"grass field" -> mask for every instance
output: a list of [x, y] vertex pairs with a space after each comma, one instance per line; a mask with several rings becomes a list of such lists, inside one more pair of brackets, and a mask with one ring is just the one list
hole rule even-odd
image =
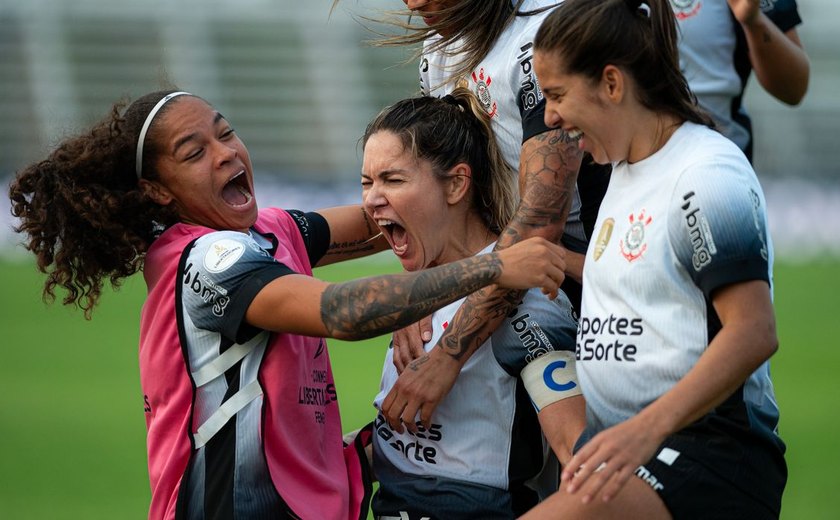
[[[0, 369], [0, 519], [140, 519], [146, 516], [149, 492], [145, 461], [143, 405], [137, 368], [137, 324], [145, 287], [140, 277], [131, 278], [117, 293], [107, 291], [91, 322], [85, 321], [80, 312], [57, 305], [45, 306], [39, 297], [42, 278], [31, 264], [0, 260], [0, 283], [5, 290], [0, 317], [3, 341]], [[837, 518], [840, 507], [837, 472], [840, 462], [837, 370], [840, 366], [840, 258], [805, 264], [777, 263], [776, 270], [776, 302], [781, 349], [773, 361], [773, 373], [782, 413], [781, 431], [788, 446], [789, 481], [784, 500], [782, 518], [794, 520]], [[331, 342], [331, 352], [345, 429], [361, 426], [372, 416], [371, 400], [378, 387], [385, 338], [358, 343]], [[319, 277], [334, 280], [398, 270], [396, 265], [379, 256], [318, 272]]]

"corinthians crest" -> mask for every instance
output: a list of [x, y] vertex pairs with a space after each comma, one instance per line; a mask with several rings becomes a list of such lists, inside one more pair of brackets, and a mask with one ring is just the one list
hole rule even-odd
[[652, 217], [646, 216], [644, 208], [638, 215], [632, 214], [628, 217], [631, 225], [625, 236], [625, 238], [619, 242], [621, 253], [629, 262], [633, 262], [641, 257], [648, 247], [645, 241], [645, 232], [646, 226], [652, 222]]
[[472, 78], [476, 85], [475, 88], [475, 94], [482, 104], [485, 110], [491, 118], [495, 116], [497, 112], [497, 103], [493, 101], [490, 91], [490, 86], [492, 82], [492, 78], [488, 75], [485, 75], [484, 68], [480, 68], [477, 73], [474, 70], [471, 74]]
[[670, 0], [674, 12], [677, 19], [682, 20], [693, 17], [700, 9], [702, 4], [702, 0]]

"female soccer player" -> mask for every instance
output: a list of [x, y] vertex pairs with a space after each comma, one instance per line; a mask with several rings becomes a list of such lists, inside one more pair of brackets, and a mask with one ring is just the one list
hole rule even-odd
[[256, 207], [252, 167], [248, 152], [226, 118], [201, 98], [177, 90], [144, 95], [123, 111], [115, 105], [110, 116], [87, 133], [64, 141], [44, 160], [26, 167], [11, 184], [12, 209], [42, 270], [49, 273], [43, 293], [52, 296], [56, 287], [67, 289], [66, 304], [78, 304], [89, 318], [106, 278], [113, 284], [142, 269], [149, 291], [140, 320], [140, 371], [148, 432], [148, 457], [152, 495], [149, 518], [294, 518], [345, 519], [365, 517], [368, 499], [363, 466], [350, 460], [359, 451], [343, 450], [336, 394], [323, 336], [358, 339], [389, 332], [492, 282], [517, 289], [540, 285], [553, 296], [563, 275], [562, 250], [542, 240], [420, 272], [329, 285], [312, 277], [312, 267], [386, 248], [386, 242], [369, 242], [376, 228], [358, 205], [307, 213]]
[[[566, 462], [584, 425], [584, 405], [574, 371], [574, 339], [577, 325], [571, 304], [563, 292], [551, 301], [534, 290], [528, 292], [463, 369], [450, 393], [441, 402], [428, 429], [417, 423], [417, 434], [392, 430], [380, 413], [375, 423], [374, 472], [381, 483], [372, 503], [376, 518], [496, 519], [516, 517], [537, 503], [538, 498], [557, 489], [557, 465], [545, 463], [548, 449], [540, 433], [540, 426], [559, 461]], [[492, 134], [489, 117], [471, 91], [461, 88], [442, 98], [424, 97], [402, 100], [381, 112], [365, 130], [362, 181], [364, 206], [372, 220], [376, 221], [405, 269], [413, 272], [490, 252], [515, 207], [515, 193], [511, 175]], [[457, 301], [433, 313], [433, 336], [426, 348], [432, 348], [463, 301]], [[381, 387], [375, 403], [379, 408], [398, 376], [390, 348], [384, 364]], [[546, 490], [531, 483], [545, 469]]]
[[[563, 130], [547, 128], [543, 122], [544, 100], [533, 70], [533, 37], [540, 24], [557, 2], [550, 0], [403, 0], [414, 15], [422, 17], [422, 24], [402, 24], [409, 33], [384, 41], [390, 44], [424, 43], [419, 66], [423, 94], [440, 97], [462, 84], [473, 91], [489, 115], [503, 155], [519, 183], [520, 203], [512, 219], [501, 233], [496, 247], [500, 249], [530, 236], [542, 236], [553, 241], [561, 241], [567, 249], [567, 279], [563, 287], [575, 307], [579, 309], [580, 291], [579, 281], [583, 255], [609, 174], [609, 167], [596, 165], [582, 154]], [[408, 365], [383, 405], [384, 415], [394, 427], [401, 428], [400, 418], [412, 429], [417, 412], [428, 423], [435, 408], [454, 382], [461, 367], [499, 325], [521, 295], [487, 288], [472, 295], [453, 318], [449, 327], [438, 343], [441, 347], [427, 352], [413, 348], [421, 343], [419, 334], [395, 334], [395, 361], [401, 370]]]
[[696, 107], [678, 64], [675, 23], [669, 0], [568, 0], [547, 18], [535, 39], [535, 68], [547, 100], [546, 123], [564, 129], [599, 162], [613, 164], [612, 179], [596, 220], [596, 232], [585, 259], [582, 312], [577, 340], [577, 369], [587, 406], [587, 426], [572, 460], [563, 469], [561, 490], [535, 508], [526, 518], [778, 518], [786, 476], [784, 445], [777, 434], [778, 414], [767, 361], [777, 348], [772, 292], [772, 251], [762, 190], [747, 159], [733, 142], [707, 127], [710, 119]]

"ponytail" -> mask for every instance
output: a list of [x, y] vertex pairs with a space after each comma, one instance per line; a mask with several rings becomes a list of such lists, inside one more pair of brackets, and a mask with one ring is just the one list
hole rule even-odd
[[535, 38], [535, 51], [548, 53], [561, 52], [567, 73], [581, 74], [592, 80], [599, 79], [605, 66], [611, 64], [622, 69], [637, 82], [639, 102], [650, 110], [672, 114], [681, 120], [714, 127], [712, 120], [699, 106], [680, 70], [675, 18], [669, 0], [566, 0], [545, 19]]
[[514, 174], [503, 156], [493, 131], [490, 117], [478, 98], [467, 87], [458, 87], [448, 96], [456, 100], [461, 107], [473, 117], [482, 135], [486, 150], [486, 173], [482, 171], [476, 179], [475, 170], [473, 174], [474, 192], [474, 198], [476, 206], [486, 212], [485, 219], [488, 223], [488, 227], [496, 233], [500, 233], [512, 218], [515, 212], [517, 201], [517, 197], [513, 182]]
[[439, 98], [422, 96], [402, 100], [384, 109], [368, 126], [362, 139], [363, 148], [374, 133], [385, 130], [396, 135], [415, 158], [430, 161], [438, 178], [445, 179], [448, 171], [462, 161], [471, 167], [472, 204], [481, 215], [487, 226], [496, 233], [501, 232], [513, 215], [516, 205], [516, 195], [513, 172], [504, 160], [491, 128], [490, 119], [477, 97], [468, 88], [458, 87], [449, 95]]

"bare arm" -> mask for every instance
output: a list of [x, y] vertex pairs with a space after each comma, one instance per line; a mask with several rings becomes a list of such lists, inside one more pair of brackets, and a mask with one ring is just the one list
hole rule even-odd
[[544, 240], [530, 240], [519, 247], [470, 258], [414, 273], [393, 274], [334, 284], [330, 284], [304, 275], [289, 275], [278, 278], [266, 285], [256, 296], [246, 312], [246, 321], [253, 326], [272, 331], [355, 340], [377, 336], [416, 321], [421, 317], [484, 286], [493, 283], [516, 289], [541, 286], [547, 294], [555, 294], [563, 278], [562, 249]]
[[[671, 389], [630, 419], [598, 434], [578, 451], [563, 471], [562, 480], [568, 493], [581, 492], [584, 503], [593, 500], [600, 494], [604, 501], [614, 497], [631, 476], [637, 467], [652, 457], [656, 449], [667, 436], [687, 426], [703, 416], [726, 399], [764, 362], [776, 351], [778, 344], [775, 327], [775, 319], [768, 284], [763, 281], [748, 281], [724, 287], [713, 293], [713, 304], [723, 326], [691, 370]], [[603, 464], [602, 469], [594, 473]]]
[[388, 243], [380, 234], [377, 227], [371, 220], [361, 205], [348, 205], [323, 209], [316, 211], [327, 220], [330, 230], [330, 243], [329, 248], [317, 265], [318, 267], [365, 256], [388, 249]]
[[565, 272], [566, 276], [574, 280], [581, 285], [582, 282], [582, 277], [585, 260], [585, 254], [577, 253], [566, 249], [565, 261], [566, 259], [566, 267]]
[[[436, 346], [439, 347], [411, 362], [383, 402], [382, 411], [390, 426], [398, 431], [402, 431], [401, 419], [413, 429], [416, 415], [420, 411], [420, 420], [428, 426], [434, 409], [451, 388], [461, 368], [477, 348], [485, 342], [520, 298], [522, 294], [492, 287], [483, 289], [470, 296], [459, 309]], [[554, 129], [533, 137], [523, 144], [520, 162], [520, 183], [521, 201], [514, 217], [500, 236], [495, 250], [502, 250], [528, 237], [539, 236], [557, 243], [562, 234], [571, 204], [582, 156], [576, 145], [562, 130]]]
[[[576, 142], [572, 142], [562, 130], [551, 130], [530, 139], [523, 144], [520, 163], [520, 183], [521, 201], [513, 219], [501, 234], [495, 250], [503, 249], [529, 237], [539, 236], [558, 244], [570, 209], [582, 155], [577, 148]], [[438, 344], [449, 355], [459, 361], [462, 366], [479, 346], [483, 344], [496, 329], [507, 314], [522, 297], [522, 292], [513, 292], [494, 287], [481, 290], [469, 298], [458, 311]]]
[[767, 92], [782, 102], [792, 105], [799, 104], [806, 94], [809, 81], [809, 59], [803, 48], [795, 27], [784, 33], [759, 9], [759, 0], [728, 0], [731, 10], [745, 32], [752, 66], [759, 82]]
[[542, 430], [559, 461], [565, 468], [572, 456], [574, 446], [585, 426], [585, 401], [582, 395], [567, 398], [544, 407], [538, 414], [538, 419]]

